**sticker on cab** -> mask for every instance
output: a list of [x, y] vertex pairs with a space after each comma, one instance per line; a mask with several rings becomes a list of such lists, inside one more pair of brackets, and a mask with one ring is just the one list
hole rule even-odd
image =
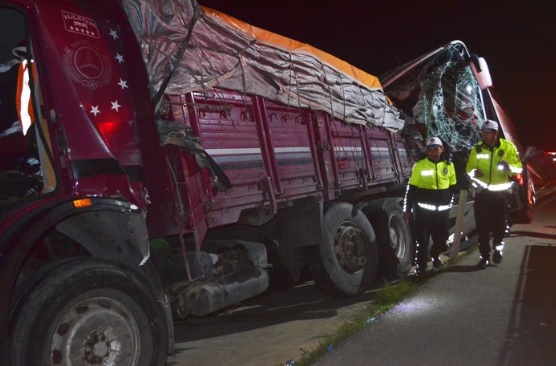
[[95, 38], [100, 38], [98, 28], [94, 20], [80, 15], [62, 10], [62, 15], [66, 31], [83, 35]]

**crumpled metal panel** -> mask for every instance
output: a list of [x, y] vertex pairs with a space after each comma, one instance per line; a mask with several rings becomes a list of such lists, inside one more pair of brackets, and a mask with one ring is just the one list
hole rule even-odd
[[[171, 72], [173, 63], [179, 58], [180, 48], [184, 43], [187, 47], [171, 77], [165, 92], [169, 94], [181, 94], [193, 91], [202, 91], [214, 87], [226, 88], [250, 94], [260, 95], [273, 101], [296, 107], [309, 108], [323, 111], [349, 123], [382, 126], [394, 131], [400, 130], [405, 122], [399, 118], [399, 111], [388, 102], [378, 81], [375, 77], [308, 45], [300, 49], [286, 47], [288, 39], [254, 27], [217, 12], [199, 7], [194, 0], [121, 0], [143, 50], [144, 59], [150, 78], [151, 94], [155, 95]], [[373, 86], [345, 72], [331, 63], [331, 59], [355, 69], [359, 73], [377, 80]], [[269, 36], [261, 40], [250, 29], [265, 33]], [[278, 44], [272, 42], [273, 35], [283, 42]], [[187, 39], [190, 25], [192, 29], [191, 38]], [[297, 41], [289, 40], [293, 44], [300, 45]], [[326, 55], [325, 60], [317, 55]]]
[[460, 41], [453, 41], [425, 55], [407, 63], [381, 76], [381, 80], [386, 93], [397, 106], [405, 112], [406, 118], [426, 127], [426, 135], [440, 137], [450, 148], [452, 152], [466, 151], [474, 146], [481, 138], [481, 127], [486, 119], [483, 95], [470, 66], [470, 57], [465, 44]]

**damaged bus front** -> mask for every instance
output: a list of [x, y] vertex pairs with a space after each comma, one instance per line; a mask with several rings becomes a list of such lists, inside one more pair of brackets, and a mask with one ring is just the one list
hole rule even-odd
[[[519, 151], [524, 167], [528, 166], [525, 158], [527, 155], [518, 137], [514, 126], [496, 98], [491, 76], [485, 59], [470, 52], [462, 41], [453, 41], [380, 76], [385, 92], [398, 108], [404, 111], [406, 123], [415, 125], [422, 134], [439, 136], [448, 148], [447, 152], [455, 164], [460, 188], [466, 188], [465, 164], [470, 149], [481, 140], [481, 127], [487, 119], [496, 121], [500, 126], [500, 136], [514, 143]], [[532, 222], [532, 207], [535, 202], [535, 193], [529, 169], [524, 169], [523, 173], [517, 176], [513, 184], [512, 192], [508, 201], [511, 213], [509, 223]], [[474, 230], [474, 219], [472, 209], [473, 190], [466, 205], [463, 234], [467, 235]], [[450, 217], [455, 221], [455, 206]]]

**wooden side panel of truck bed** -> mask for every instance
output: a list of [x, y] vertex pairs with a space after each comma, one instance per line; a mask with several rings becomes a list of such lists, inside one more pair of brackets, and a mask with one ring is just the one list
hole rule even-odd
[[[209, 228], [237, 222], [242, 211], [263, 208], [268, 212], [286, 205], [291, 201], [313, 196], [320, 196], [326, 201], [335, 199], [349, 191], [364, 192], [367, 188], [403, 183], [410, 173], [411, 163], [401, 137], [382, 128], [346, 124], [323, 113], [276, 104], [261, 97], [217, 89], [208, 94], [192, 93], [182, 96], [169, 96], [173, 119], [190, 127], [205, 149], [227, 175], [233, 187], [225, 192], [218, 192], [212, 188], [208, 173], [194, 166], [194, 159], [183, 157], [180, 169], [188, 172], [181, 175], [185, 182], [189, 196], [195, 196], [190, 203], [197, 219], [205, 218]], [[189, 155], [187, 151], [181, 149], [180, 155]], [[205, 215], [199, 215], [200, 206], [204, 211]]]

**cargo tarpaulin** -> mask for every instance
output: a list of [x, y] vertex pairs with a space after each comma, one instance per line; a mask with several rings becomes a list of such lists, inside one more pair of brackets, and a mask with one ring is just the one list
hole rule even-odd
[[313, 47], [253, 26], [211, 9], [199, 6], [195, 0], [121, 0], [142, 48], [150, 80], [151, 93], [155, 95], [165, 86], [164, 92], [170, 94], [181, 94], [193, 91], [206, 91], [214, 86], [262, 96], [276, 102], [292, 106], [320, 110], [349, 123], [382, 126], [394, 131], [400, 130], [404, 123], [397, 110], [388, 101], [377, 78], [333, 56]]

